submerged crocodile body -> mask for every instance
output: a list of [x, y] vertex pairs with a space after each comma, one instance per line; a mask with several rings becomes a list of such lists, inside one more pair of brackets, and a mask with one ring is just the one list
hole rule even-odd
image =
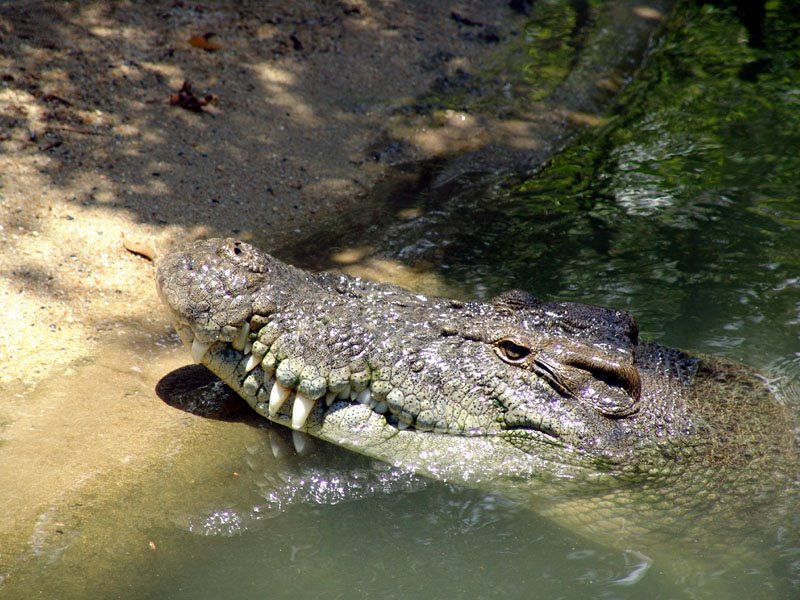
[[[244, 242], [217, 239], [192, 243], [165, 257], [158, 269], [157, 284], [179, 334], [194, 356], [236, 391], [262, 416], [331, 442], [438, 479], [551, 499], [541, 504], [542, 512], [569, 513], [574, 521], [611, 530], [660, 529], [669, 536], [677, 520], [661, 516], [683, 506], [701, 521], [738, 502], [763, 507], [797, 480], [797, 449], [786, 407], [774, 398], [766, 384], [745, 367], [640, 341], [635, 320], [625, 312], [567, 302], [546, 303], [520, 291], [510, 291], [486, 303], [429, 298], [394, 286], [367, 282], [340, 274], [308, 273], [282, 263]], [[554, 484], [561, 482], [583, 492], [566, 498]], [[649, 500], [643, 505], [631, 506], [631, 489]], [[594, 505], [580, 508], [589, 497]]]

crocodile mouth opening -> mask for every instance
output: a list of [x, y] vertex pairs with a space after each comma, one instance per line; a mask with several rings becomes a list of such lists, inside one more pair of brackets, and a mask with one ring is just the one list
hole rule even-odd
[[480, 427], [464, 428], [443, 427], [404, 409], [403, 396], [394, 390], [379, 389], [365, 372], [351, 373], [345, 368], [350, 377], [333, 377], [333, 371], [325, 376], [318, 373], [316, 377], [307, 376], [305, 369], [300, 376], [290, 368], [284, 368], [292, 362], [291, 358], [277, 359], [271, 348], [262, 342], [261, 334], [264, 330], [263, 318], [257, 316], [237, 325], [226, 325], [215, 335], [201, 334], [212, 341], [201, 341], [192, 326], [186, 322], [175, 321], [174, 326], [183, 342], [190, 348], [194, 362], [204, 365], [238, 393], [261, 416], [297, 431], [304, 431], [310, 426], [321, 424], [327, 415], [335, 411], [360, 405], [370, 409], [372, 414], [383, 419], [387, 425], [401, 432], [406, 431], [466, 437], [511, 437], [560, 446], [564, 444], [558, 431], [542, 422], [538, 427], [534, 421], [518, 426], [506, 424], [495, 428]]

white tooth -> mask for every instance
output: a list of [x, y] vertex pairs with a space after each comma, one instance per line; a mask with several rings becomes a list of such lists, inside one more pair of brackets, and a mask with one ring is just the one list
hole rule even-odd
[[326, 404], [326, 406], [331, 406], [334, 400], [337, 398], [338, 394], [337, 392], [327, 392], [325, 400]]
[[239, 351], [243, 351], [248, 340], [250, 329], [249, 322], [245, 322], [238, 331], [236, 336], [231, 343], [233, 348]]
[[243, 351], [245, 355], [247, 355], [251, 353], [253, 347], [253, 343], [249, 341], [245, 344]]
[[310, 436], [300, 431], [292, 431], [292, 438], [296, 453], [302, 457], [310, 448], [310, 443], [311, 441]]
[[356, 401], [356, 400], [358, 396], [358, 392], [351, 390], [349, 393], [349, 399], [352, 401]]
[[293, 408], [291, 425], [293, 429], [298, 429], [304, 426], [305, 423], [313, 408], [315, 401], [298, 392], [295, 397]]
[[285, 387], [276, 381], [273, 386], [270, 393], [269, 406], [268, 412], [271, 417], [275, 417], [281, 407], [289, 396], [292, 389]]
[[409, 424], [402, 421], [398, 421], [397, 425], [397, 429], [400, 430], [404, 430], [408, 428], [409, 426]]
[[382, 402], [377, 402], [373, 409], [376, 413], [381, 414], [385, 414], [388, 410], [388, 406], [386, 402], [384, 401], [380, 401]]
[[367, 388], [357, 394], [356, 398], [355, 398], [357, 402], [364, 404], [369, 404], [371, 400], [371, 391]]
[[249, 357], [245, 367], [245, 372], [248, 373], [261, 363], [263, 357], [253, 354], [252, 353]]
[[344, 400], [349, 399], [351, 395], [351, 389], [349, 385], [348, 385], [339, 393], [338, 398]]
[[191, 350], [191, 354], [193, 359], [197, 364], [201, 363], [203, 358], [211, 344], [202, 343], [195, 338], [192, 343]]

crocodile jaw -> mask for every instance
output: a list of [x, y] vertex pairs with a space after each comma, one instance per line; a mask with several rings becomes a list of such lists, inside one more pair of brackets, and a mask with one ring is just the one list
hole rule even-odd
[[[568, 466], [561, 455], [557, 465], [544, 454], [533, 456], [508, 444], [502, 437], [489, 435], [462, 436], [432, 432], [420, 432], [398, 421], [389, 413], [376, 412], [362, 392], [360, 402], [356, 392], [324, 397], [310, 402], [294, 389], [283, 386], [259, 367], [247, 369], [253, 353], [238, 352], [230, 343], [216, 343], [210, 345], [200, 361], [241, 396], [257, 413], [274, 422], [359, 453], [376, 458], [398, 467], [443, 481], [473, 486], [486, 482], [513, 482], [513, 489], [519, 489], [519, 483], [548, 472], [558, 478], [575, 479], [579, 474], [597, 479], [597, 474], [591, 475], [576, 464]], [[277, 407], [271, 401], [275, 394], [286, 395]]]

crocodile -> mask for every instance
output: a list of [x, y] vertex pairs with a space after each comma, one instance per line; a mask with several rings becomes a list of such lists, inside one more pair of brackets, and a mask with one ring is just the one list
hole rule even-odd
[[[196, 361], [206, 366], [265, 418], [349, 449], [435, 479], [499, 491], [515, 497], [535, 498], [540, 511], [581, 525], [588, 534], [601, 530], [614, 535], [659, 531], [667, 539], [688, 514], [694, 526], [713, 527], [722, 511], [773, 512], [775, 499], [798, 484], [798, 452], [791, 412], [766, 381], [747, 367], [726, 360], [688, 353], [640, 339], [636, 320], [628, 312], [579, 303], [541, 300], [526, 291], [510, 290], [486, 302], [436, 298], [338, 273], [311, 273], [286, 264], [246, 243], [229, 238], [190, 242], [163, 258], [157, 270], [157, 287], [178, 333]], [[744, 530], [752, 526], [734, 516], [727, 520]]]

